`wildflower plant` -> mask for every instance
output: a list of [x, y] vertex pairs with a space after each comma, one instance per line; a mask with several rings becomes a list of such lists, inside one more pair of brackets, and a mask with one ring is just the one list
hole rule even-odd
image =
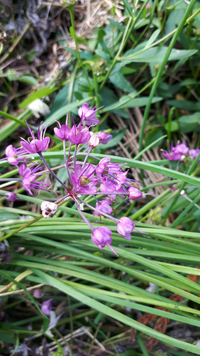
[[[56, 63], [49, 77], [47, 69], [41, 71], [39, 66], [32, 76], [31, 54], [28, 75], [20, 78], [29, 82], [24, 92], [21, 85], [16, 96], [16, 82], [21, 81], [18, 73], [5, 69], [15, 56], [29, 30], [33, 16], [16, 42], [9, 34], [6, 52], [0, 60], [3, 69], [2, 76], [2, 108], [1, 129], [0, 142], [6, 141], [7, 148], [2, 146], [0, 168], [1, 172], [0, 207], [0, 296], [1, 338], [0, 351], [10, 341], [13, 345], [6, 353], [27, 353], [32, 346], [41, 345], [41, 335], [47, 352], [52, 353], [56, 350], [61, 354], [63, 344], [69, 342], [68, 353], [73, 354], [71, 341], [79, 329], [92, 329], [92, 341], [89, 349], [84, 342], [84, 353], [88, 355], [101, 352], [109, 353], [111, 344], [116, 347], [114, 353], [154, 355], [168, 345], [168, 354], [181, 354], [180, 349], [187, 353], [200, 355], [197, 329], [200, 325], [199, 246], [200, 187], [199, 172], [200, 151], [198, 105], [199, 91], [197, 78], [199, 45], [198, 28], [199, 0], [173, 2], [125, 1], [114, 4], [108, 15], [104, 9], [109, 3], [104, 1], [100, 8], [88, 9], [85, 21], [92, 34], [93, 20], [99, 15], [106, 20], [106, 26], [95, 29], [92, 41], [83, 38], [74, 21], [74, 1], [62, 1], [50, 7], [66, 5], [70, 13], [71, 25], [69, 31], [73, 44], [62, 68], [60, 58], [66, 55], [59, 40], [58, 51], [48, 49]], [[181, 325], [192, 335], [187, 340], [172, 337]], [[122, 139], [125, 158], [112, 148]], [[107, 132], [105, 128], [113, 122], [119, 131]], [[118, 348], [120, 340], [128, 340], [126, 349]], [[155, 154], [158, 145], [166, 149], [159, 156]], [[50, 110], [44, 102], [49, 102], [58, 90]], [[39, 113], [45, 117], [37, 130]], [[38, 354], [44, 351], [42, 346], [33, 350]], [[167, 134], [170, 145], [169, 150], [164, 142]], [[77, 4], [76, 14], [80, 15], [80, 4]], [[87, 340], [80, 336], [79, 345]], [[21, 135], [21, 143], [17, 144], [16, 139]], [[78, 115], [73, 122], [71, 113]], [[91, 108], [89, 101], [98, 104]], [[27, 51], [22, 51], [24, 62]], [[37, 120], [29, 120], [33, 114]], [[116, 20], [121, 12], [120, 23]], [[104, 116], [99, 116], [99, 108]], [[135, 338], [133, 349], [131, 342]], [[43, 9], [36, 16], [43, 14]]]
[[[117, 223], [117, 232], [129, 241], [131, 238], [131, 233], [135, 228], [134, 222], [127, 217], [122, 217], [118, 219], [112, 216], [112, 209], [111, 205], [118, 199], [126, 199], [137, 200], [142, 197], [141, 191], [137, 188], [133, 186], [134, 180], [127, 177], [128, 170], [125, 171], [125, 164], [113, 163], [109, 157], [100, 159], [91, 154], [92, 149], [97, 147], [100, 143], [105, 144], [112, 139], [112, 135], [103, 131], [94, 134], [90, 129], [99, 123], [96, 112], [100, 109], [95, 108], [90, 109], [88, 104], [84, 103], [78, 110], [79, 120], [78, 124], [73, 123], [72, 129], [68, 125], [68, 115], [64, 126], [58, 122], [58, 127], [54, 127], [54, 133], [63, 143], [63, 155], [68, 178], [66, 184], [62, 182], [54, 172], [55, 167], [50, 167], [43, 156], [43, 152], [47, 150], [50, 143], [50, 137], [45, 137], [46, 129], [40, 124], [38, 130], [38, 135], [37, 139], [27, 122], [28, 129], [32, 138], [28, 141], [22, 138], [21, 145], [23, 149], [15, 149], [11, 145], [6, 148], [6, 157], [8, 162], [18, 167], [19, 173], [22, 178], [20, 179], [25, 190], [31, 195], [33, 190], [37, 192], [40, 190], [48, 191], [50, 188], [50, 184], [37, 181], [37, 177], [43, 175], [44, 166], [56, 180], [61, 184], [64, 189], [65, 195], [54, 203], [43, 201], [41, 205], [42, 214], [46, 218], [52, 217], [56, 212], [58, 208], [58, 203], [64, 202], [70, 200], [74, 202], [79, 213], [83, 219], [90, 228], [92, 232], [91, 239], [101, 250], [107, 245], [116, 256], [117, 254], [111, 246], [112, 242], [112, 232], [107, 226], [102, 226], [94, 228], [84, 214], [83, 209], [84, 205], [94, 211], [94, 215], [100, 216], [104, 216]], [[96, 208], [84, 201], [84, 198], [88, 195], [93, 195], [96, 200]], [[28, 165], [31, 157], [28, 155], [37, 154], [41, 160], [34, 164]], [[87, 163], [92, 159], [95, 163]], [[68, 142], [68, 152], [65, 150]], [[74, 151], [72, 152], [72, 145], [74, 145]]]

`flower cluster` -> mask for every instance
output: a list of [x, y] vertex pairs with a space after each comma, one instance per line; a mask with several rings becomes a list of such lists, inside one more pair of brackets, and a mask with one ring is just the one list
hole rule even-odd
[[187, 155], [188, 156], [189, 156], [195, 159], [197, 159], [196, 158], [200, 152], [200, 148], [192, 149], [190, 151], [189, 146], [188, 148], [183, 140], [183, 143], [179, 144], [178, 144], [175, 146], [173, 146], [173, 144], [171, 144], [171, 148], [168, 152], [164, 150], [162, 152], [165, 158], [169, 159], [171, 161], [175, 160], [179, 160], [183, 161]]
[[[47, 202], [43, 202], [41, 207], [43, 216], [47, 218], [51, 217], [57, 211], [58, 203], [63, 202], [69, 199], [73, 200], [80, 214], [92, 231], [91, 237], [93, 242], [102, 250], [106, 245], [117, 255], [111, 246], [112, 242], [112, 232], [107, 226], [102, 226], [94, 228], [82, 212], [84, 205], [94, 211], [94, 215], [107, 217], [117, 223], [117, 232], [127, 240], [131, 240], [131, 232], [136, 229], [133, 221], [127, 217], [115, 218], [112, 214], [113, 210], [112, 205], [116, 198], [124, 200], [127, 198], [133, 200], [137, 200], [142, 197], [142, 193], [139, 189], [135, 187], [132, 179], [127, 178], [128, 170], [125, 170], [125, 164], [114, 163], [107, 157], [100, 159], [91, 154], [92, 149], [96, 147], [100, 144], [105, 144], [112, 139], [112, 135], [105, 132], [94, 133], [90, 131], [91, 127], [99, 123], [96, 113], [98, 109], [94, 108], [90, 109], [88, 104], [84, 103], [78, 110], [80, 120], [78, 124], [73, 123], [71, 129], [68, 123], [68, 116], [64, 125], [61, 125], [58, 121], [58, 127], [54, 127], [54, 133], [63, 143], [64, 166], [68, 175], [68, 185], [64, 184], [54, 173], [55, 167], [52, 169], [44, 158], [42, 152], [48, 148], [50, 142], [50, 138], [45, 136], [46, 129], [40, 125], [38, 131], [38, 137], [35, 136], [28, 124], [27, 125], [32, 139], [29, 142], [22, 138], [21, 145], [24, 149], [16, 149], [9, 145], [6, 150], [6, 155], [8, 162], [18, 167], [24, 189], [31, 195], [33, 189], [38, 192], [39, 189], [48, 190], [49, 184], [39, 182], [35, 179], [42, 174], [42, 167], [40, 163], [34, 164], [28, 164], [29, 155], [37, 153], [47, 169], [64, 188], [66, 195], [53, 203]], [[96, 207], [91, 206], [82, 199], [82, 196], [93, 195], [96, 200]], [[87, 163], [88, 158], [93, 160], [97, 163]], [[98, 196], [103, 196], [103, 199], [98, 199]], [[66, 150], [66, 142], [68, 147], [68, 153]]]

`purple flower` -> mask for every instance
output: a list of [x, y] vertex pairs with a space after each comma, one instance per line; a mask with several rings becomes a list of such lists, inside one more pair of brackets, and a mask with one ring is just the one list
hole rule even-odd
[[108, 178], [102, 178], [102, 183], [100, 185], [100, 190], [101, 192], [106, 194], [107, 193], [113, 193], [113, 194], [117, 192], [118, 188], [117, 190], [118, 187], [115, 182], [115, 181]]
[[49, 299], [42, 303], [41, 308], [42, 312], [46, 315], [50, 315], [51, 309], [52, 311], [52, 305], [51, 307], [52, 301], [54, 299]]
[[71, 143], [76, 144], [83, 144], [88, 142], [90, 138], [90, 133], [88, 128], [86, 127], [81, 127], [83, 126], [76, 127], [76, 125], [74, 125], [70, 131], [69, 136], [68, 134], [68, 139]]
[[76, 166], [75, 170], [76, 171], [71, 174], [71, 179], [75, 189], [76, 193], [87, 194], [94, 194], [98, 191], [96, 185], [99, 179], [94, 176], [95, 170], [94, 166], [90, 164], [86, 164], [83, 168], [79, 165]]
[[5, 152], [8, 162], [13, 165], [17, 166], [19, 162], [19, 155], [21, 155], [27, 152], [24, 150], [14, 148], [12, 145], [8, 145], [5, 151]]
[[112, 174], [116, 174], [120, 172], [121, 171], [121, 167], [116, 163], [114, 163], [110, 162], [110, 158], [108, 157], [104, 157], [106, 158], [101, 159], [96, 169], [97, 176], [98, 175], [101, 179], [102, 174], [106, 174], [107, 173]]
[[59, 128], [54, 128], [54, 132], [57, 137], [61, 140], [65, 140], [67, 141], [69, 136], [70, 130], [69, 126], [67, 125], [68, 119], [68, 114], [66, 117], [66, 124], [64, 125], [60, 125], [60, 124], [58, 121]]
[[28, 124], [27, 122], [27, 125], [32, 138], [32, 140], [30, 143], [24, 139], [22, 138], [21, 144], [24, 149], [29, 153], [32, 154], [41, 152], [45, 151], [48, 147], [50, 142], [50, 138], [48, 137], [45, 138], [45, 135], [46, 129], [43, 128], [43, 126], [40, 130], [40, 123], [38, 130], [38, 139], [35, 138], [34, 134], [31, 130]]
[[177, 144], [174, 148], [172, 143], [171, 145], [171, 150], [168, 152], [166, 151], [162, 151], [162, 153], [165, 157], [166, 158], [172, 161], [173, 160], [178, 160], [180, 159], [182, 155], [186, 155], [188, 153], [189, 149], [185, 144], [184, 141], [182, 144]]
[[134, 222], [130, 219], [126, 217], [121, 217], [123, 218], [120, 218], [118, 223], [117, 226], [117, 230], [119, 234], [123, 236], [127, 241], [131, 240], [131, 232], [134, 230], [135, 226]]
[[132, 186], [128, 189], [129, 195], [129, 199], [136, 200], [140, 199], [142, 196], [142, 192], [137, 188], [133, 186]]
[[23, 178], [22, 183], [24, 188], [28, 191], [30, 195], [33, 195], [31, 191], [31, 189], [35, 189], [36, 191], [40, 189], [43, 190], [47, 190], [47, 189], [49, 186], [49, 184], [40, 182], [38, 182], [35, 180], [37, 176], [34, 174], [43, 168], [40, 166], [36, 166], [35, 168], [33, 164], [31, 167], [27, 167], [27, 166], [24, 162], [19, 168], [19, 173]]
[[93, 243], [95, 243], [102, 251], [102, 248], [106, 245], [118, 256], [116, 252], [114, 250], [110, 245], [112, 242], [112, 237], [111, 239], [112, 232], [110, 229], [104, 226], [102, 226], [93, 230], [91, 236]]
[[103, 200], [101, 201], [96, 203], [96, 206], [95, 210], [94, 215], [99, 216], [103, 215], [101, 213], [101, 212], [107, 214], [111, 214], [113, 209], [110, 206], [111, 203], [112, 205], [112, 200]]
[[178, 144], [174, 147], [173, 148], [173, 152], [178, 153], [182, 154], [180, 155], [185, 155], [189, 152], [189, 148], [186, 146], [184, 142], [182, 144]]
[[107, 132], [102, 131], [103, 132], [99, 132], [97, 135], [100, 141], [100, 143], [105, 144], [107, 144], [109, 140], [111, 140], [113, 136], [110, 134], [105, 133]]
[[88, 104], [86, 103], [84, 103], [78, 110], [78, 114], [81, 119], [81, 123], [84, 122], [88, 126], [94, 126], [98, 124], [99, 124], [100, 121], [96, 118], [96, 111], [103, 107], [96, 109], [96, 105], [94, 108], [90, 109]]
[[6, 198], [8, 201], [13, 202], [17, 199], [17, 194], [13, 192], [9, 192], [5, 194]]
[[195, 160], [200, 152], [200, 148], [196, 148], [196, 149], [189, 150], [189, 156], [194, 158]]

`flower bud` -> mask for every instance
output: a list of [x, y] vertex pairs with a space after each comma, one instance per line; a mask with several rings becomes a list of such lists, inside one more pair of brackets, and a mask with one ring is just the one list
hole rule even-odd
[[11, 202], [14, 202], [17, 198], [17, 194], [13, 192], [7, 192], [9, 193], [5, 193], [7, 194], [5, 195], [7, 200]]
[[142, 196], [142, 192], [137, 188], [133, 186], [132, 186], [128, 189], [129, 195], [129, 199], [135, 200], [139, 200]]
[[34, 290], [33, 295], [35, 298], [40, 298], [45, 295], [44, 294], [42, 291], [40, 291], [42, 290], [38, 288]]
[[98, 135], [95, 135], [91, 136], [91, 137], [89, 141], [89, 147], [94, 148], [95, 148], [99, 145], [100, 139], [99, 141]]
[[104, 248], [106, 244], [109, 244], [109, 246], [112, 242], [112, 237], [111, 239], [112, 231], [110, 229], [104, 226], [101, 226], [93, 230], [91, 237], [93, 242], [102, 250], [103, 246]]
[[42, 303], [41, 308], [42, 312], [46, 315], [50, 315], [50, 313], [52, 309], [52, 308], [51, 304], [53, 299], [49, 299]]
[[58, 209], [58, 205], [56, 203], [45, 201], [43, 201], [41, 205], [42, 214], [44, 218], [48, 218], [52, 216], [56, 213]]
[[124, 237], [125, 239], [129, 241], [131, 238], [131, 232], [134, 230], [135, 226], [134, 222], [129, 218], [125, 217], [121, 217], [123, 218], [120, 218], [117, 225], [117, 229], [118, 233]]
[[107, 144], [109, 140], [110, 140], [114, 137], [112, 135], [107, 133], [103, 131], [101, 133], [100, 131], [97, 135], [100, 140], [100, 143], [105, 144]]

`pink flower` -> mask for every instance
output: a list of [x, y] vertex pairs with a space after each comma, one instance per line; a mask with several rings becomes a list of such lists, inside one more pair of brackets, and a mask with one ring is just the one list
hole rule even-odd
[[42, 303], [41, 308], [42, 312], [46, 315], [50, 315], [51, 309], [52, 311], [52, 305], [51, 307], [52, 301], [54, 299], [49, 299]]
[[116, 174], [120, 172], [121, 171], [121, 167], [116, 163], [114, 163], [110, 162], [110, 158], [108, 157], [104, 157], [106, 158], [101, 159], [96, 169], [96, 172], [99, 177], [101, 177], [103, 173], [104, 174], [108, 173], [111, 174]]
[[76, 125], [74, 125], [70, 131], [69, 136], [68, 134], [68, 139], [71, 143], [76, 144], [83, 144], [88, 142], [90, 138], [90, 133], [88, 128], [86, 127], [81, 127], [83, 126], [76, 127]]
[[49, 186], [49, 184], [40, 182], [38, 182], [35, 180], [37, 176], [34, 174], [43, 168], [40, 166], [36, 166], [35, 169], [33, 164], [31, 167], [27, 167], [27, 166], [24, 162], [23, 164], [19, 166], [19, 173], [23, 178], [22, 182], [24, 189], [25, 189], [30, 193], [28, 194], [33, 195], [31, 191], [31, 189], [35, 189], [36, 191], [40, 189], [43, 190], [47, 190], [47, 189]]
[[38, 139], [35, 138], [34, 134], [31, 130], [28, 124], [27, 122], [27, 124], [28, 128], [32, 138], [32, 140], [30, 143], [24, 139], [22, 138], [21, 144], [24, 149], [29, 153], [32, 154], [41, 152], [45, 151], [48, 147], [50, 142], [50, 138], [48, 137], [45, 138], [45, 136], [46, 128], [45, 130], [42, 126], [41, 130], [39, 125], [38, 132]]
[[22, 150], [18, 148], [18, 149], [15, 148], [11, 145], [10, 145], [6, 148], [5, 152], [7, 159], [8, 162], [13, 165], [17, 166], [19, 162], [19, 155], [21, 155], [25, 153], [25, 150]]
[[132, 186], [128, 189], [129, 195], [129, 199], [136, 200], [140, 199], [142, 196], [142, 192], [137, 188], [133, 186]]
[[93, 243], [95, 243], [102, 251], [102, 248], [106, 245], [118, 256], [116, 252], [114, 250], [110, 245], [112, 242], [112, 237], [111, 239], [112, 232], [110, 229], [104, 226], [102, 226], [93, 230], [91, 236]]
[[75, 170], [76, 171], [71, 174], [71, 179], [75, 189], [76, 193], [87, 194], [94, 194], [98, 191], [96, 185], [99, 179], [94, 176], [95, 170], [94, 166], [90, 164], [86, 164], [83, 168], [79, 165], [76, 166]]
[[103, 107], [96, 109], [96, 105], [94, 108], [90, 109], [88, 104], [86, 103], [84, 103], [78, 110], [78, 114], [81, 119], [81, 123], [84, 122], [88, 126], [94, 126], [98, 124], [99, 124], [100, 121], [96, 118], [96, 111]]
[[17, 199], [17, 194], [13, 192], [9, 192], [5, 194], [6, 198], [8, 201], [13, 202]]
[[165, 151], [162, 151], [162, 153], [165, 157], [166, 158], [170, 160], [170, 161], [174, 160], [178, 160], [180, 159], [182, 155], [186, 155], [188, 153], [189, 149], [185, 144], [184, 141], [182, 144], [177, 144], [174, 148], [172, 143], [171, 145], [171, 150], [169, 152]]
[[107, 214], [111, 214], [113, 209], [110, 206], [111, 203], [112, 205], [112, 200], [103, 200], [101, 201], [96, 203], [96, 207], [95, 210], [94, 215], [99, 216], [103, 215], [101, 214], [103, 213]]
[[113, 194], [117, 192], [118, 188], [114, 180], [112, 180], [108, 178], [104, 178], [103, 177], [102, 182], [100, 185], [100, 190], [101, 192], [106, 194], [107, 193], [113, 193]]
[[64, 125], [60, 125], [60, 124], [58, 121], [59, 128], [54, 128], [54, 132], [57, 137], [61, 140], [65, 140], [67, 141], [69, 136], [70, 130], [69, 126], [67, 125], [68, 119], [68, 115], [66, 118], [66, 124]]
[[184, 142], [181, 144], [177, 144], [174, 148], [173, 146], [173, 150], [172, 148], [173, 152], [178, 153], [182, 154], [180, 155], [185, 155], [189, 152], [189, 148], [186, 146]]
[[200, 152], [200, 148], [196, 148], [196, 149], [189, 150], [189, 156], [194, 158], [195, 160]]
[[107, 144], [109, 140], [111, 140], [113, 136], [110, 134], [105, 133], [107, 132], [102, 131], [103, 132], [99, 132], [97, 135], [100, 141], [100, 143], [105, 144]]
[[134, 222], [130, 219], [126, 217], [121, 217], [123, 218], [120, 218], [118, 223], [117, 226], [117, 230], [119, 234], [123, 236], [127, 241], [131, 240], [131, 232], [134, 230], [135, 226]]

